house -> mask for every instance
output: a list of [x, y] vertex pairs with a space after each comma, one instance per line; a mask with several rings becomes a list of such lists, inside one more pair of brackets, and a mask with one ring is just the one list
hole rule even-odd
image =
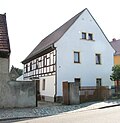
[[61, 101], [62, 99], [63, 94], [62, 85], [63, 81], [75, 82], [79, 82], [81, 87], [82, 86], [109, 86], [109, 87], [113, 84], [110, 80], [111, 69], [114, 63], [113, 62], [113, 56], [114, 50], [111, 46], [107, 38], [102, 30], [91, 14], [87, 8], [82, 11], [73, 17], [41, 41], [35, 48], [22, 62], [24, 65], [24, 79], [28, 79], [36, 80], [38, 85], [38, 90], [41, 97], [43, 99], [46, 101]]
[[9, 71], [10, 57], [10, 46], [8, 33], [7, 26], [6, 18], [6, 14], [0, 14], [0, 83], [5, 82], [8, 80], [9, 80], [9, 75], [8, 77]]
[[[120, 39], [116, 40], [114, 37], [113, 40], [110, 42], [112, 47], [113, 47], [115, 51], [114, 56], [114, 65], [120, 65]], [[117, 81], [115, 81], [114, 84], [118, 89], [119, 87], [119, 82]]]
[[113, 42], [110, 42], [115, 51], [114, 56], [114, 64], [116, 65], [120, 65], [120, 39], [118, 40], [115, 39], [115, 38], [111, 41]]
[[22, 75], [23, 72], [22, 69], [17, 68], [12, 65], [9, 75], [10, 76], [10, 80], [15, 80]]

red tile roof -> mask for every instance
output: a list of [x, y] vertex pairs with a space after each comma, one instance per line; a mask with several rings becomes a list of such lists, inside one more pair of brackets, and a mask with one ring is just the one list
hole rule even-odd
[[5, 52], [10, 53], [10, 48], [9, 39], [7, 27], [6, 16], [6, 14], [0, 14], [0, 52]]

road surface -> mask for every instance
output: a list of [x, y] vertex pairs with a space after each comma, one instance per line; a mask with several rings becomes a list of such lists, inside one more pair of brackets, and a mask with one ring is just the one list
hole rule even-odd
[[50, 116], [41, 118], [37, 118], [28, 120], [20, 121], [16, 121], [16, 123], [120, 123], [120, 106], [115, 106], [117, 107], [113, 107], [101, 109], [91, 110], [85, 111], [81, 111], [77, 110], [73, 112], [62, 113], [62, 114]]

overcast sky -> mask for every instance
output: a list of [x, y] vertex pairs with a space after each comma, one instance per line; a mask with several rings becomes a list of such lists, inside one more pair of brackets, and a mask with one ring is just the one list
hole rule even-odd
[[10, 65], [14, 65], [16, 67], [23, 68], [21, 61], [25, 59], [27, 56], [43, 38], [44, 38], [72, 17], [81, 11], [86, 8], [88, 8], [91, 13], [102, 29], [107, 37], [110, 41], [114, 38], [119, 39], [120, 37], [120, 29], [119, 31], [120, 25], [120, 1], [118, 0], [0, 0], [0, 12], [1, 14], [6, 13], [7, 19], [8, 30], [11, 48], [11, 50]]

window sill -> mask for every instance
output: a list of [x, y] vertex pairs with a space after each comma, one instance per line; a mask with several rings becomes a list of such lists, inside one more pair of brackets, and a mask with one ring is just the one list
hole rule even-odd
[[94, 40], [86, 39], [89, 41], [96, 41]]
[[80, 40], [90, 41], [94, 42], [96, 40], [84, 39], [80, 38]]
[[76, 64], [82, 64], [79, 62], [73, 62]]
[[98, 65], [103, 65], [101, 63], [99, 64], [95, 64]]

